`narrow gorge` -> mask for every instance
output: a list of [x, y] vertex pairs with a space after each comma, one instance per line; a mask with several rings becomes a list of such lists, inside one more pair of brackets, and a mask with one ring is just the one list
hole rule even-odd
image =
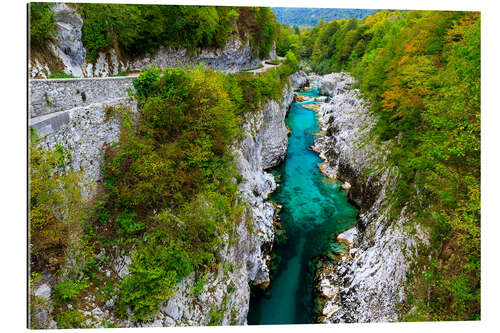
[[[275, 269], [270, 287], [265, 291], [266, 295], [257, 296], [251, 301], [250, 324], [282, 324], [313, 323], [313, 279], [318, 261], [317, 256], [328, 254], [334, 245], [334, 236], [355, 222], [356, 209], [348, 204], [345, 192], [340, 192], [340, 184], [322, 176], [317, 165], [320, 160], [318, 156], [310, 150], [313, 143], [314, 134], [318, 135], [319, 127], [314, 111], [304, 107], [316, 102], [311, 99], [310, 101], [296, 102], [291, 105], [286, 124], [291, 131], [286, 160], [272, 172], [279, 181], [279, 189], [269, 198], [281, 207], [278, 222], [281, 229], [271, 262]], [[316, 88], [298, 94], [305, 97], [318, 97]]]
[[[302, 9], [283, 8], [57, 3], [33, 3], [29, 5], [28, 113], [28, 264], [28, 312], [30, 328], [100, 328], [350, 323], [480, 319], [480, 28], [480, 16], [477, 12]], [[311, 18], [312, 27], [279, 23], [275, 13], [298, 21], [303, 13], [343, 19], [326, 22]]]

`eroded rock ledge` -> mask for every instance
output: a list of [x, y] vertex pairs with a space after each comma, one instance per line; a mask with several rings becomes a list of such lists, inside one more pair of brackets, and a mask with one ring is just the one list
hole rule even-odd
[[338, 236], [337, 240], [346, 244], [348, 248], [348, 254], [339, 257], [338, 263], [326, 265], [318, 274], [316, 288], [322, 298], [322, 309], [317, 321], [324, 323], [355, 322], [381, 322], [398, 320], [398, 304], [405, 301], [404, 281], [418, 241], [425, 241], [426, 237], [420, 230], [410, 230], [406, 227], [411, 216], [407, 216], [404, 211], [395, 219], [389, 216], [390, 203], [386, 197], [386, 193], [392, 193], [398, 177], [398, 171], [388, 163], [387, 157], [391, 147], [390, 142], [378, 143], [370, 137], [370, 132], [377, 120], [368, 110], [368, 106], [363, 99], [359, 90], [351, 88], [355, 80], [348, 73], [334, 73], [318, 78], [318, 88], [321, 93], [331, 97], [328, 103], [323, 104], [318, 113], [319, 120], [323, 135], [316, 140], [313, 148], [325, 162], [321, 166], [322, 171], [328, 176], [342, 181], [350, 199], [360, 208], [356, 226]]

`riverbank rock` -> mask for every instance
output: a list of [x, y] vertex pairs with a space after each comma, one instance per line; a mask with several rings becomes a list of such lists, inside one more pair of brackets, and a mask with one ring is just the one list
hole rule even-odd
[[332, 96], [345, 93], [351, 88], [355, 81], [353, 77], [346, 73], [331, 73], [333, 74], [328, 74], [321, 77], [317, 78], [318, 92], [322, 95]]
[[341, 187], [343, 190], [348, 191], [351, 189], [351, 184], [348, 182], [344, 182]]
[[391, 142], [379, 143], [372, 139], [370, 132], [376, 122], [376, 118], [368, 112], [368, 106], [357, 89], [350, 89], [355, 81], [348, 73], [333, 73], [317, 79], [319, 92], [331, 96], [328, 103], [323, 104], [318, 112], [319, 122], [326, 135], [315, 140], [315, 150], [325, 157], [328, 167], [334, 170], [341, 181], [350, 185], [349, 198], [361, 208], [356, 227], [339, 235], [338, 241], [350, 246], [349, 256], [344, 256], [336, 263], [328, 265], [318, 281], [320, 286], [335, 286], [339, 291], [333, 296], [323, 292], [325, 296], [319, 321], [324, 323], [390, 321], [398, 321], [398, 304], [404, 303], [406, 273], [415, 255], [418, 242], [426, 242], [427, 236], [418, 226], [408, 227], [411, 216], [406, 214], [404, 208], [398, 217], [392, 218], [389, 212], [391, 204], [385, 194], [393, 192], [398, 176], [398, 171], [386, 160], [391, 147]]
[[295, 94], [295, 100], [293, 101], [298, 102], [303, 102], [309, 100], [303, 95], [299, 94]]
[[349, 229], [340, 234], [336, 237], [337, 241], [337, 242], [346, 244], [350, 249], [353, 245], [358, 233], [358, 231], [356, 227], [353, 228]]

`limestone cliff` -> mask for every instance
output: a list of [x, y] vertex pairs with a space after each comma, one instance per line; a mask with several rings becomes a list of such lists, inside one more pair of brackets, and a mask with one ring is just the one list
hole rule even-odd
[[[179, 62], [184, 66], [203, 62], [208, 67], [226, 72], [235, 72], [257, 66], [260, 62], [250, 47], [249, 42], [243, 42], [237, 38], [230, 38], [223, 49], [202, 49], [190, 52], [186, 49], [170, 47], [160, 47], [152, 54], [148, 54], [130, 59], [120, 58], [118, 52], [114, 49], [104, 52], [100, 52], [95, 63], [87, 63], [86, 52], [81, 39], [84, 21], [74, 8], [62, 3], [57, 3], [53, 7], [57, 35], [54, 42], [47, 46], [52, 56], [40, 57], [32, 56], [29, 62], [29, 73], [32, 78], [45, 78], [53, 72], [55, 67], [63, 67], [59, 70], [76, 77], [107, 77], [126, 71], [131, 72], [144, 70], [149, 65], [156, 65], [161, 68], [172, 67], [177, 67]], [[51, 59], [50, 63], [43, 59]], [[54, 66], [55, 61], [58, 65]]]
[[318, 320], [325, 323], [352, 322], [393, 321], [398, 320], [398, 304], [405, 301], [404, 281], [418, 242], [425, 241], [426, 237], [420, 230], [409, 230], [407, 221], [412, 217], [403, 211], [395, 218], [391, 218], [389, 212], [391, 204], [386, 195], [392, 192], [398, 179], [398, 171], [386, 160], [391, 147], [391, 142], [377, 143], [371, 135], [371, 131], [376, 121], [362, 97], [359, 90], [351, 88], [354, 80], [350, 75], [343, 73], [334, 73], [318, 78], [318, 88], [321, 93], [331, 97], [328, 103], [322, 105], [318, 113], [321, 127], [324, 135], [316, 140], [314, 148], [326, 162], [321, 169], [329, 176], [348, 183], [344, 188], [349, 190], [349, 198], [360, 207], [357, 225], [352, 229], [338, 237], [338, 241], [346, 243], [350, 249], [348, 254], [340, 257], [338, 263], [328, 265], [322, 269], [317, 280], [317, 287], [325, 302]]

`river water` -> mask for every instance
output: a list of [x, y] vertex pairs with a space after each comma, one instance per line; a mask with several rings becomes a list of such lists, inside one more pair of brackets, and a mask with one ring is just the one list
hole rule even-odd
[[[311, 133], [320, 132], [315, 112], [300, 106], [310, 102], [292, 103], [286, 122], [292, 133], [289, 138], [287, 157], [281, 165], [272, 171], [275, 176], [279, 175], [280, 186], [270, 199], [283, 205], [280, 215], [282, 225], [286, 233], [286, 241], [282, 236], [275, 245], [274, 263], [279, 262], [276, 272], [271, 277], [271, 284], [266, 294], [251, 297], [248, 324], [301, 324], [314, 322], [312, 287], [316, 264], [314, 258], [328, 253], [334, 245], [333, 240], [336, 235], [354, 225], [358, 210], [348, 202], [345, 191], [340, 191], [340, 184], [323, 176], [317, 165], [321, 160], [316, 153], [307, 148], [313, 144], [314, 137]], [[318, 97], [318, 91], [315, 89], [301, 94]]]

